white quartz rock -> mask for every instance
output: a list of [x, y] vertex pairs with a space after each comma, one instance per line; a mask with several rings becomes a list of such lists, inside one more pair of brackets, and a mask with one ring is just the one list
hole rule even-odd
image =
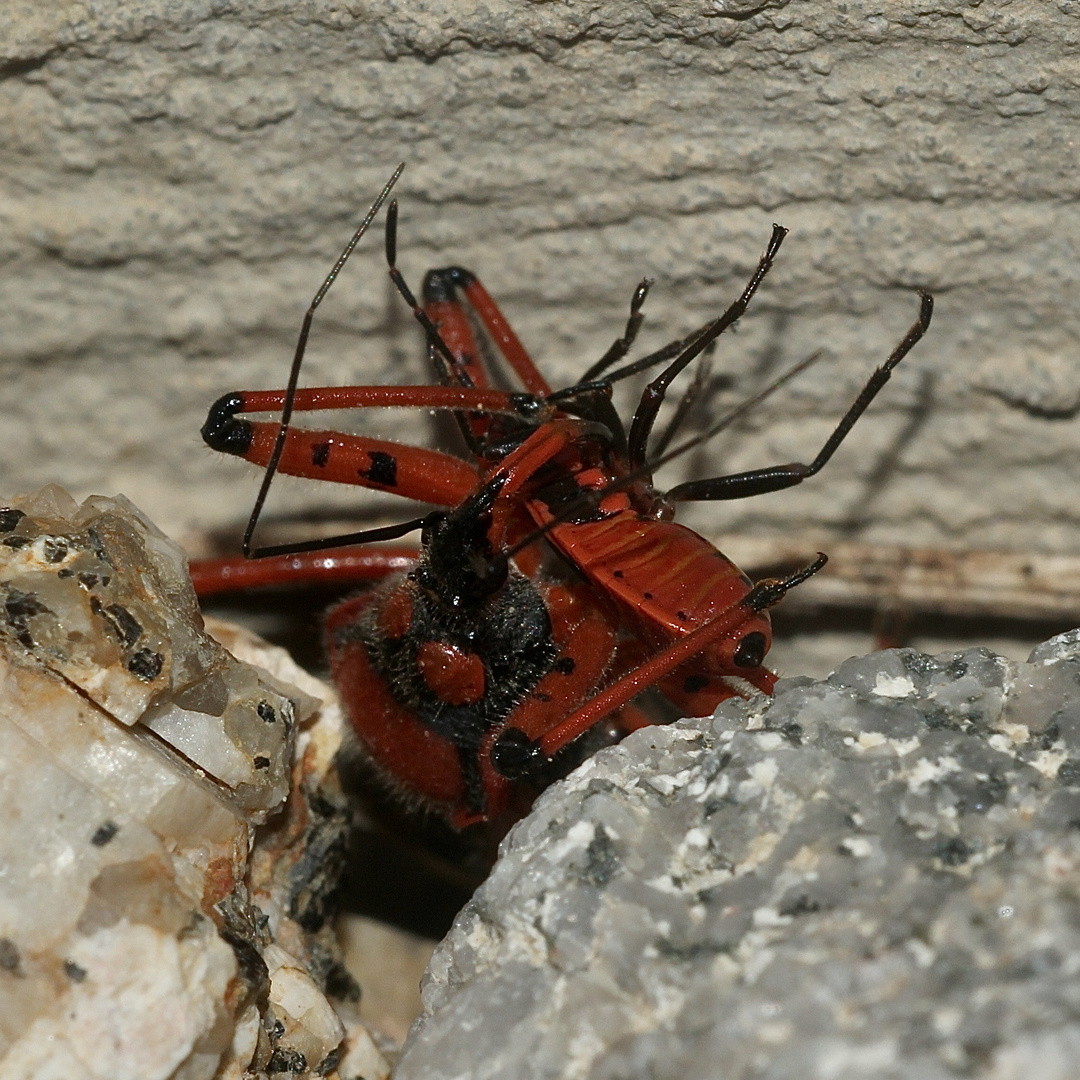
[[[172, 751], [224, 788], [238, 810], [257, 813], [261, 819], [281, 805], [288, 792], [292, 747], [297, 719], [295, 702], [250, 667], [240, 664], [204, 631], [182, 551], [124, 499], [90, 498], [79, 507], [59, 488], [51, 486], [29, 497], [13, 501], [0, 512], [0, 630], [12, 649], [25, 648], [45, 666], [75, 686], [113, 718]], [[303, 694], [293, 694], [301, 709], [310, 714], [313, 704]]]
[[[78, 507], [58, 488], [0, 507], [0, 1077], [4, 1080], [233, 1080], [285, 1068], [289, 1076], [353, 1079], [334, 1067], [339, 1060], [361, 1063], [367, 1080], [385, 1080], [389, 1067], [361, 1026], [340, 1020], [322, 988], [336, 958], [323, 900], [335, 876], [325, 857], [345, 828], [333, 765], [343, 721], [332, 692], [298, 670], [285, 654], [237, 631], [217, 628], [246, 659], [238, 660], [206, 633], [187, 576], [183, 554], [124, 500], [92, 499]], [[135, 659], [149, 649], [161, 663]]]

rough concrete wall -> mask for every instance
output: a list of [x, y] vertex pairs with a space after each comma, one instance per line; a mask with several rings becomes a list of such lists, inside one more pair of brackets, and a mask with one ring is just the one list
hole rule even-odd
[[[816, 369], [690, 463], [700, 475], [811, 455], [859, 383], [916, 316], [918, 285], [938, 294], [934, 328], [826, 472], [804, 488], [699, 515], [709, 530], [841, 532], [866, 538], [1070, 550], [1080, 536], [1080, 391], [1076, 119], [1080, 106], [1080, 3], [1039, 0], [760, 0], [427, 1], [131, 0], [127, 3], [9, 0], [0, 11], [0, 337], [3, 359], [3, 489], [60, 481], [77, 493], [124, 491], [171, 532], [187, 540], [243, 520], [255, 484], [246, 467], [203, 449], [197, 433], [208, 403], [225, 390], [282, 383], [303, 309], [353, 226], [398, 159], [410, 162], [402, 184], [401, 262], [415, 285], [426, 267], [458, 261], [480, 272], [546, 370], [570, 380], [621, 330], [631, 289], [643, 274], [656, 278], [642, 344], [655, 346], [687, 330], [736, 296], [777, 219], [793, 231], [741, 332], [717, 356], [734, 381], [713, 402], [715, 412], [819, 345], [826, 353]], [[369, 237], [326, 303], [312, 341], [309, 381], [417, 381], [423, 376], [421, 338], [385, 281], [377, 236]], [[362, 422], [419, 438], [420, 421], [400, 415]], [[280, 505], [319, 504], [322, 494], [294, 481]]]

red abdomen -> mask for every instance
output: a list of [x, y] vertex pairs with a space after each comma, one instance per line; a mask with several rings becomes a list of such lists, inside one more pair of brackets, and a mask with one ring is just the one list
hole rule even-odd
[[674, 522], [645, 519], [629, 508], [601, 521], [556, 526], [549, 535], [552, 543], [598, 588], [622, 602], [641, 620], [671, 635], [687, 631], [705, 623], [743, 598], [753, 584], [731, 561], [699, 535]]

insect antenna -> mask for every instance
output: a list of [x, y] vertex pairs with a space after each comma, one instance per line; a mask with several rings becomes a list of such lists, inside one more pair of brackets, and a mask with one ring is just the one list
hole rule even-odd
[[291, 418], [299, 377], [314, 314], [360, 240], [368, 229], [405, 168], [403, 161], [394, 171], [345, 247], [315, 295], [305, 314], [294, 355], [283, 403], [279, 430], [243, 536], [242, 551], [246, 558], [257, 558], [278, 553], [277, 548], [252, 548], [252, 539], [285, 445], [289, 423]]

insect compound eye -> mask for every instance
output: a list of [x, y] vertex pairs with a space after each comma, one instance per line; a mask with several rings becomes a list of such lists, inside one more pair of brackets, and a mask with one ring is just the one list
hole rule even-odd
[[767, 646], [765, 635], [760, 632], [754, 632], [743, 637], [736, 648], [733, 659], [735, 666], [743, 668], [754, 668], [760, 666], [764, 659]]

